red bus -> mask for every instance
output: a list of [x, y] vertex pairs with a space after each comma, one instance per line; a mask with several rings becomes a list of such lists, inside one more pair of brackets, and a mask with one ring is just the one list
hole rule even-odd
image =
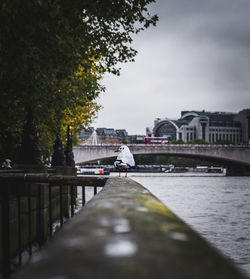
[[144, 140], [145, 144], [167, 144], [169, 143], [169, 139], [166, 137], [144, 137]]

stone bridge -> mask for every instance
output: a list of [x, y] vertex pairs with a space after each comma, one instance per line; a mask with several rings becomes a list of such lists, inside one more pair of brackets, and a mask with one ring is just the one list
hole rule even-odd
[[[225, 165], [241, 165], [245, 166], [250, 167], [250, 146], [245, 146], [241, 145], [237, 146], [229, 145], [187, 145], [189, 144], [181, 145], [175, 145], [171, 144], [167, 145], [142, 145], [128, 145], [131, 151], [134, 155], [139, 154], [165, 154], [173, 156], [199, 158], [221, 162]], [[81, 145], [83, 146], [78, 146], [73, 149], [76, 164], [89, 162], [112, 157], [116, 157], [117, 153], [114, 152], [118, 145]]]

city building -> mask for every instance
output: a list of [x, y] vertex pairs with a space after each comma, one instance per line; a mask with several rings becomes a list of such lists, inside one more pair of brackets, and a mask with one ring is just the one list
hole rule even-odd
[[84, 141], [89, 139], [93, 133], [95, 129], [92, 127], [91, 126], [88, 130], [84, 130], [83, 128], [82, 132], [81, 130], [78, 136], [81, 141]]
[[128, 141], [128, 132], [124, 129], [117, 129], [116, 131], [115, 129], [116, 135], [118, 140], [122, 142], [127, 141]]
[[144, 144], [145, 140], [144, 141], [145, 135], [130, 135], [129, 138], [129, 143], [134, 144]]
[[115, 130], [116, 129], [110, 128], [97, 128], [96, 131], [97, 135], [100, 140], [115, 139], [117, 138], [117, 134]]
[[166, 118], [162, 119], [158, 117], [154, 122], [154, 128], [146, 128], [146, 136], [163, 137], [168, 137], [170, 141], [183, 140], [184, 142], [188, 142], [199, 139], [204, 140], [209, 143], [220, 143], [243, 144], [250, 143], [250, 109], [245, 109], [237, 113], [220, 112], [194, 111], [182, 111], [181, 116], [178, 120], [174, 120]]
[[[116, 130], [112, 128], [99, 128], [95, 129], [91, 127], [86, 131], [84, 130], [79, 133], [79, 138], [82, 143], [89, 143], [96, 142], [100, 144], [103, 143], [118, 143], [116, 144], [123, 143], [130, 143], [130, 138], [127, 131], [124, 129], [118, 129]], [[93, 141], [92, 139], [93, 135], [96, 139], [96, 141]]]

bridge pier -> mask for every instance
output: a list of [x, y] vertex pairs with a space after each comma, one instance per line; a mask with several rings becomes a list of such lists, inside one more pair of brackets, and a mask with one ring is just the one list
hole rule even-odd
[[229, 176], [250, 176], [250, 166], [240, 165], [238, 165], [234, 164], [236, 165], [231, 165], [227, 166], [227, 171], [226, 175]]
[[13, 278], [18, 279], [35, 278], [39, 279], [52, 278], [84, 278], [95, 279], [100, 278], [119, 279], [126, 279], [131, 278], [135, 279], [168, 278], [177, 279], [181, 278], [194, 279], [217, 279], [221, 278], [234, 279], [247, 278], [228, 260], [221, 255], [202, 238], [182, 221], [147, 190], [143, 186], [128, 178], [117, 178], [110, 178], [101, 192], [96, 196], [73, 218], [59, 231], [53, 240], [48, 243], [41, 252], [34, 256], [30, 264], [26, 266]]

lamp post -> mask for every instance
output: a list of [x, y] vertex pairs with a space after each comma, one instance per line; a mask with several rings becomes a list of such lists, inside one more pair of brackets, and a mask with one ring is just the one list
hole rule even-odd
[[42, 155], [41, 150], [38, 144], [38, 138], [37, 127], [35, 123], [33, 113], [30, 107], [26, 110], [28, 111], [27, 116], [26, 124], [23, 131], [22, 138], [22, 142], [18, 153], [17, 164], [36, 165], [41, 165], [42, 163]]
[[54, 152], [52, 156], [52, 163], [51, 161], [52, 166], [65, 166], [66, 164], [66, 160], [65, 155], [63, 151], [63, 145], [61, 140], [59, 136], [57, 136], [56, 140], [55, 140], [53, 148], [54, 148]]
[[67, 128], [67, 141], [65, 150], [66, 164], [66, 165], [71, 167], [75, 167], [74, 155], [72, 149], [72, 134], [70, 134], [70, 125], [68, 125]]

